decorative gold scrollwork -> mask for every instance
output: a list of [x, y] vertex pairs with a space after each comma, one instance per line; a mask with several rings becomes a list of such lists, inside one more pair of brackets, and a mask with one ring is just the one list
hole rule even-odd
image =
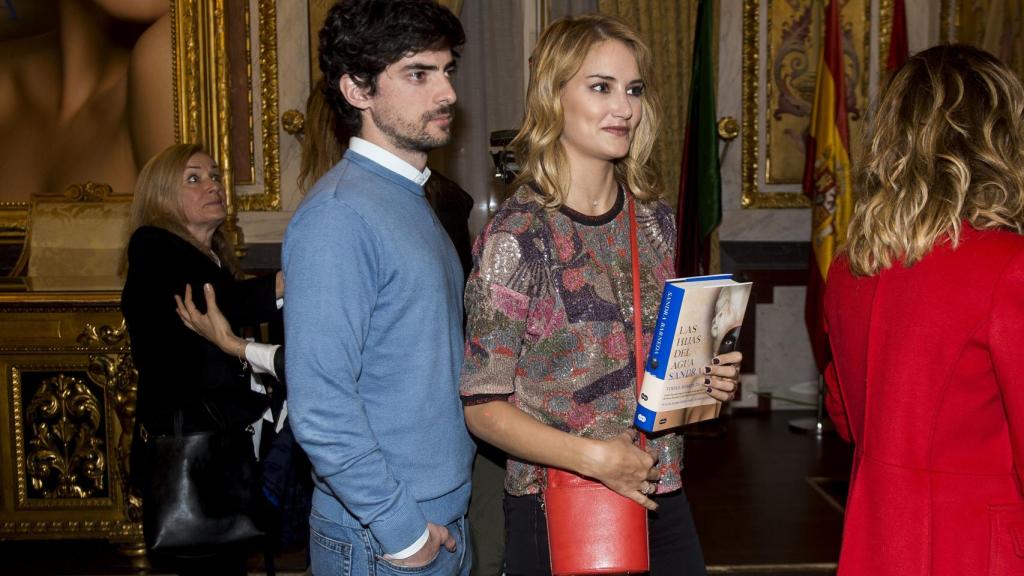
[[100, 342], [108, 346], [115, 346], [123, 343], [127, 334], [126, 324], [123, 319], [119, 326], [115, 328], [105, 325], [97, 327], [90, 323], [85, 324], [82, 331], [77, 338], [78, 343], [83, 346], [88, 346]]
[[65, 199], [78, 202], [101, 202], [113, 195], [112, 187], [108, 184], [102, 183], [97, 183], [89, 181], [84, 184], [76, 184], [66, 187], [62, 194]]
[[87, 498], [105, 489], [107, 465], [101, 427], [102, 411], [100, 402], [86, 384], [80, 379], [60, 374], [42, 382], [28, 405], [25, 418], [30, 436], [27, 443], [26, 463], [27, 475], [33, 490], [44, 498]]
[[134, 428], [137, 393], [137, 375], [130, 353], [116, 355], [90, 355], [88, 371], [90, 379], [107, 389], [107, 397], [112, 400], [113, 408], [121, 429], [117, 439], [116, 452], [120, 473], [119, 477], [122, 493], [126, 495], [127, 516], [130, 520], [141, 521], [141, 500], [137, 495], [131, 494], [129, 489], [130, 453]]

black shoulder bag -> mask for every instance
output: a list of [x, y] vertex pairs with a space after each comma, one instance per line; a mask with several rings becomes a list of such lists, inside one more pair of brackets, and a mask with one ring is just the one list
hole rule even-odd
[[174, 430], [172, 435], [147, 436], [141, 429], [146, 469], [143, 484], [143, 519], [145, 540], [149, 549], [177, 555], [194, 555], [212, 552], [218, 547], [264, 536], [257, 523], [258, 471], [252, 447], [251, 433], [245, 430], [228, 430], [221, 419], [213, 418], [221, 424], [219, 430], [183, 433], [183, 416], [180, 408], [174, 414]]

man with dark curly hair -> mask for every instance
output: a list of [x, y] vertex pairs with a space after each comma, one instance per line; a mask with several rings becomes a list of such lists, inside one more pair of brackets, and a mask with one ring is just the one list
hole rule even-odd
[[329, 101], [353, 137], [342, 160], [317, 182], [289, 225], [282, 253], [288, 293], [285, 309], [286, 362], [293, 433], [310, 457], [315, 473], [310, 549], [313, 573], [390, 574], [416, 568], [416, 574], [468, 574], [471, 566], [466, 520], [474, 446], [466, 430], [458, 390], [463, 351], [462, 326], [463, 271], [454, 248], [424, 195], [427, 152], [448, 142], [456, 95], [451, 83], [458, 49], [466, 41], [461, 25], [452, 13], [431, 0], [342, 0], [330, 10], [320, 35], [320, 62]]

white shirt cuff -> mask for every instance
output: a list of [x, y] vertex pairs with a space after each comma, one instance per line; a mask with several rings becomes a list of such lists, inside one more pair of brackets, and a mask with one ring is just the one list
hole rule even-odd
[[408, 558], [412, 556], [420, 550], [427, 542], [429, 538], [429, 528], [426, 528], [420, 538], [415, 541], [412, 545], [396, 553], [387, 555], [389, 559], [400, 560]]
[[275, 345], [253, 342], [249, 342], [245, 348], [245, 356], [255, 373], [270, 374], [277, 378], [274, 368], [274, 357], [280, 345]]

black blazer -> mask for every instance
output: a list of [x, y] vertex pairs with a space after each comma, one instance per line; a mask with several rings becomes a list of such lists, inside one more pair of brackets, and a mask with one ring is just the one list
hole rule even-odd
[[243, 428], [258, 419], [268, 404], [266, 396], [250, 391], [249, 377], [238, 358], [225, 354], [213, 344], [187, 328], [175, 312], [174, 294], [183, 295], [186, 283], [191, 285], [196, 306], [205, 313], [202, 285], [208, 282], [215, 287], [218, 305], [234, 328], [271, 320], [278, 314], [275, 303], [275, 279], [274, 275], [239, 282], [189, 242], [162, 228], [144, 226], [135, 231], [129, 242], [127, 279], [122, 294], [121, 308], [127, 324], [135, 366], [139, 374], [137, 417], [150, 434], [171, 433], [174, 410], [182, 408], [186, 431], [214, 429], [217, 425], [211, 410], [231, 428]]

